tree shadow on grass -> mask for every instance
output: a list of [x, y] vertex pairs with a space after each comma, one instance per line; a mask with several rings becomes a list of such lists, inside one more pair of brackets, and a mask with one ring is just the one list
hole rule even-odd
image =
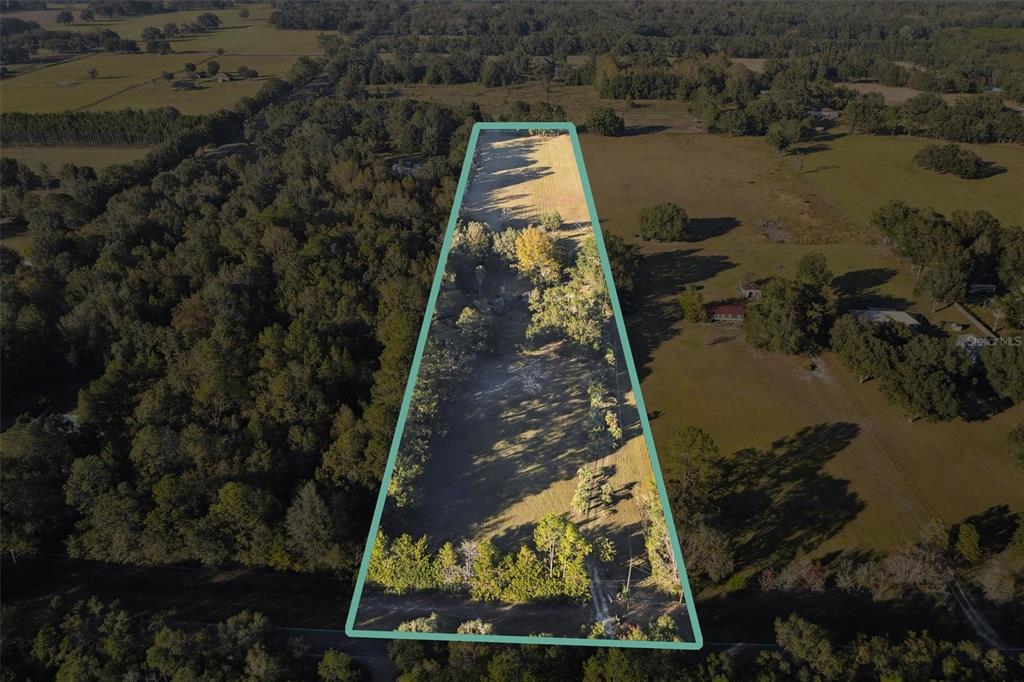
[[681, 318], [677, 300], [678, 295], [688, 286], [708, 279], [736, 266], [726, 255], [701, 255], [700, 248], [652, 253], [643, 258], [639, 267], [635, 311], [625, 319], [629, 333], [631, 346], [639, 378], [644, 379], [650, 371], [648, 367], [654, 351], [675, 334], [673, 327]]
[[1017, 514], [1011, 511], [1007, 504], [991, 506], [983, 512], [964, 519], [962, 523], [974, 525], [980, 536], [982, 549], [987, 554], [997, 553], [1006, 549], [1018, 525], [1024, 522]]
[[693, 218], [688, 221], [687, 226], [687, 231], [690, 236], [688, 240], [692, 242], [704, 240], [724, 235], [739, 226], [741, 224], [735, 217], [728, 216], [724, 217], [708, 218]]
[[1007, 168], [1003, 166], [996, 164], [993, 162], [984, 162], [982, 167], [976, 179], [985, 179], [999, 175], [1007, 172]]
[[648, 125], [644, 126], [627, 127], [624, 132], [620, 134], [620, 137], [627, 137], [636, 136], [661, 132], [668, 129], [668, 127], [663, 125]]
[[877, 288], [888, 282], [897, 275], [897, 269], [886, 267], [878, 267], [851, 271], [845, 273], [834, 278], [833, 285], [841, 299], [843, 308], [852, 309], [872, 307], [891, 308], [900, 310], [908, 308], [911, 303], [905, 299], [880, 293]]
[[790, 562], [799, 554], [813, 549], [835, 535], [866, 506], [849, 488], [849, 482], [834, 477], [824, 471], [825, 464], [857, 438], [860, 429], [856, 424], [844, 422], [818, 424], [776, 441], [764, 451], [752, 448], [739, 451], [727, 459], [725, 489], [729, 491], [722, 502], [723, 517], [732, 531], [738, 566], [780, 565]]

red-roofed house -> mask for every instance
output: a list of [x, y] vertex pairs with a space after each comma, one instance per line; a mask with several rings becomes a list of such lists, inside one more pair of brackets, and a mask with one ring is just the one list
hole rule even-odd
[[745, 307], [740, 304], [715, 304], [710, 307], [709, 313], [712, 320], [718, 322], [742, 322], [745, 317]]

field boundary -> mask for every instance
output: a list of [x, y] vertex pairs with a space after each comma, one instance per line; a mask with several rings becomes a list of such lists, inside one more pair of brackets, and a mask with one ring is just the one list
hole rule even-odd
[[[703, 638], [662, 474], [620, 306], [576, 129], [572, 123], [478, 122], [473, 127], [467, 149], [418, 339], [377, 501], [346, 622], [345, 633], [350, 637], [515, 644], [540, 644], [653, 649], [698, 650], [703, 647]], [[666, 522], [694, 640], [690, 642], [648, 641], [559, 637], [406, 632], [358, 629], [355, 624], [358, 609], [364, 589], [372, 553], [377, 537], [428, 334], [465, 193], [480, 132], [485, 130], [517, 131], [538, 130], [564, 131], [569, 136], [581, 182], [621, 346], [633, 391], [657, 491]]]

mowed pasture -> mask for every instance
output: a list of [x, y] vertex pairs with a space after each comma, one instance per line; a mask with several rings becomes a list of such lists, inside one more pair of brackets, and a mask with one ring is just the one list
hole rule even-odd
[[53, 4], [51, 9], [4, 13], [4, 15], [38, 22], [43, 29], [87, 32], [111, 29], [122, 37], [141, 41], [143, 28], [154, 26], [162, 29], [167, 23], [187, 24], [195, 21], [200, 14], [213, 13], [223, 21], [219, 29], [207, 33], [187, 35], [169, 40], [175, 53], [216, 51], [219, 47], [225, 51], [243, 54], [322, 54], [317, 40], [318, 31], [306, 30], [279, 30], [268, 22], [273, 8], [267, 4], [245, 5], [251, 15], [246, 18], [239, 17], [239, 11], [243, 6], [220, 10], [187, 10], [126, 17], [98, 18], [91, 22], [81, 21], [79, 14], [81, 5], [69, 6], [75, 17], [75, 22], [67, 26], [57, 25], [56, 16], [64, 6]]
[[67, 163], [92, 167], [97, 170], [113, 165], [133, 162], [142, 158], [151, 151], [153, 147], [113, 146], [5, 146], [0, 156], [14, 158], [24, 163], [37, 173], [41, 166], [45, 166], [48, 173], [56, 175], [62, 166]]
[[193, 115], [205, 114], [229, 107], [242, 98], [256, 95], [268, 78], [285, 76], [296, 58], [289, 56], [265, 55], [257, 56], [213, 55], [208, 58], [217, 61], [225, 72], [236, 72], [240, 65], [257, 69], [260, 77], [232, 81], [223, 83], [210, 80], [201, 80], [197, 91], [176, 91], [163, 79], [151, 80], [96, 104], [91, 110], [113, 110], [127, 108], [153, 108], [165, 106], [174, 107], [184, 114]]
[[570, 86], [532, 82], [527, 84], [498, 87], [488, 87], [478, 83], [454, 85], [411, 85], [394, 88], [381, 88], [382, 92], [391, 91], [405, 98], [436, 102], [452, 106], [474, 102], [479, 104], [486, 114], [494, 116], [508, 113], [516, 102], [546, 102], [563, 107], [569, 120], [581, 126], [595, 107], [610, 106], [623, 116], [628, 128], [627, 135], [658, 130], [681, 132], [696, 132], [700, 130], [693, 117], [680, 102], [659, 100], [637, 100], [631, 108], [620, 102], [599, 99], [593, 86]]
[[[230, 106], [243, 97], [254, 95], [268, 78], [285, 75], [299, 56], [320, 54], [316, 31], [278, 30], [269, 24], [270, 5], [252, 5], [248, 19], [239, 18], [238, 8], [212, 11], [222, 19], [223, 25], [215, 31], [171, 39], [173, 53], [169, 55], [96, 53], [70, 56], [64, 61], [24, 69], [18, 76], [0, 81], [0, 94], [3, 110], [41, 113], [68, 110], [174, 107], [187, 114], [205, 114]], [[44, 28], [78, 30], [110, 29], [127, 38], [139, 39], [144, 27], [194, 21], [203, 11], [186, 11], [81, 22], [75, 9], [76, 23], [62, 28], [54, 24], [58, 9], [4, 14], [39, 22]], [[175, 91], [160, 76], [165, 71], [181, 76], [186, 63], [194, 63], [199, 68], [212, 58], [222, 65], [222, 70], [231, 72], [243, 65], [260, 72], [259, 78], [222, 83], [204, 81], [198, 91]], [[98, 78], [89, 77], [90, 68], [98, 72]]]
[[812, 149], [820, 147], [820, 151], [795, 155], [791, 158], [802, 168], [805, 176], [827, 194], [857, 221], [868, 222], [873, 211], [888, 200], [901, 199], [912, 205], [930, 206], [947, 215], [955, 210], [986, 210], [1007, 224], [1024, 225], [1024, 202], [1019, 194], [1024, 182], [1024, 146], [1008, 144], [962, 145], [1004, 171], [982, 179], [962, 179], [949, 174], [940, 174], [920, 168], [913, 163], [914, 154], [923, 147], [941, 142], [935, 140], [905, 136], [893, 137], [858, 135], [847, 135], [831, 141], [811, 145]]
[[[953, 524], [1000, 504], [1024, 512], [1024, 473], [1013, 467], [1006, 452], [1006, 434], [1024, 415], [1022, 405], [982, 422], [909, 423], [902, 412], [886, 403], [875, 382], [860, 384], [829, 353], [816, 360], [775, 355], [750, 348], [737, 327], [683, 324], [674, 301], [686, 285], [704, 285], [707, 301], [735, 296], [735, 287], [744, 279], [794, 273], [795, 260], [811, 250], [825, 253], [842, 292], [865, 302], [931, 312], [914, 300], [912, 273], [873, 241], [875, 236], [832, 205], [830, 195], [787, 160], [769, 151], [761, 139], [659, 133], [629, 138], [582, 137], [582, 145], [602, 226], [629, 239], [634, 233], [639, 209], [664, 200], [685, 206], [694, 220], [698, 238], [687, 243], [644, 245], [636, 310], [625, 318], [666, 478], [672, 478], [680, 470], [663, 446], [675, 428], [693, 424], [713, 434], [728, 457], [731, 479], [723, 509], [739, 542], [739, 562], [751, 568], [788, 560], [799, 554], [821, 555], [836, 549], [879, 551], [916, 538], [921, 524], [936, 515]], [[761, 235], [757, 221], [772, 215], [784, 225], [802, 225], [799, 235], [813, 243], [817, 228], [824, 244], [771, 243]], [[889, 171], [883, 157], [863, 173], [883, 179]]]

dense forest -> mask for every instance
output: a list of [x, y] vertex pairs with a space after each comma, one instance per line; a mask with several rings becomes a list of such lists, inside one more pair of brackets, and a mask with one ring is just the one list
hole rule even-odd
[[[829, 681], [875, 679], [927, 680], [932, 679], [966, 680], [1017, 679], [1024, 671], [1024, 657], [1016, 658], [966, 642], [946, 641], [913, 631], [900, 638], [861, 636], [848, 648], [832, 645], [825, 628], [793, 615], [774, 622], [776, 647], [734, 657], [720, 651], [697, 657], [677, 652], [542, 646], [504, 647], [475, 643], [439, 643], [399, 640], [388, 643], [388, 655], [403, 681], [452, 680], [583, 680], [591, 682], [675, 680], [681, 682], [744, 680], [816, 680]], [[3, 679], [168, 679], [221, 681], [318, 679], [324, 682], [354, 682], [365, 678], [354, 660], [335, 648], [315, 655], [301, 639], [282, 637], [263, 614], [246, 611], [206, 627], [184, 627], [165, 618], [134, 618], [118, 604], [92, 599], [73, 603], [55, 601], [37, 613], [11, 612], [4, 618], [16, 619], [25, 636], [7, 644], [17, 657], [5, 657]]]

